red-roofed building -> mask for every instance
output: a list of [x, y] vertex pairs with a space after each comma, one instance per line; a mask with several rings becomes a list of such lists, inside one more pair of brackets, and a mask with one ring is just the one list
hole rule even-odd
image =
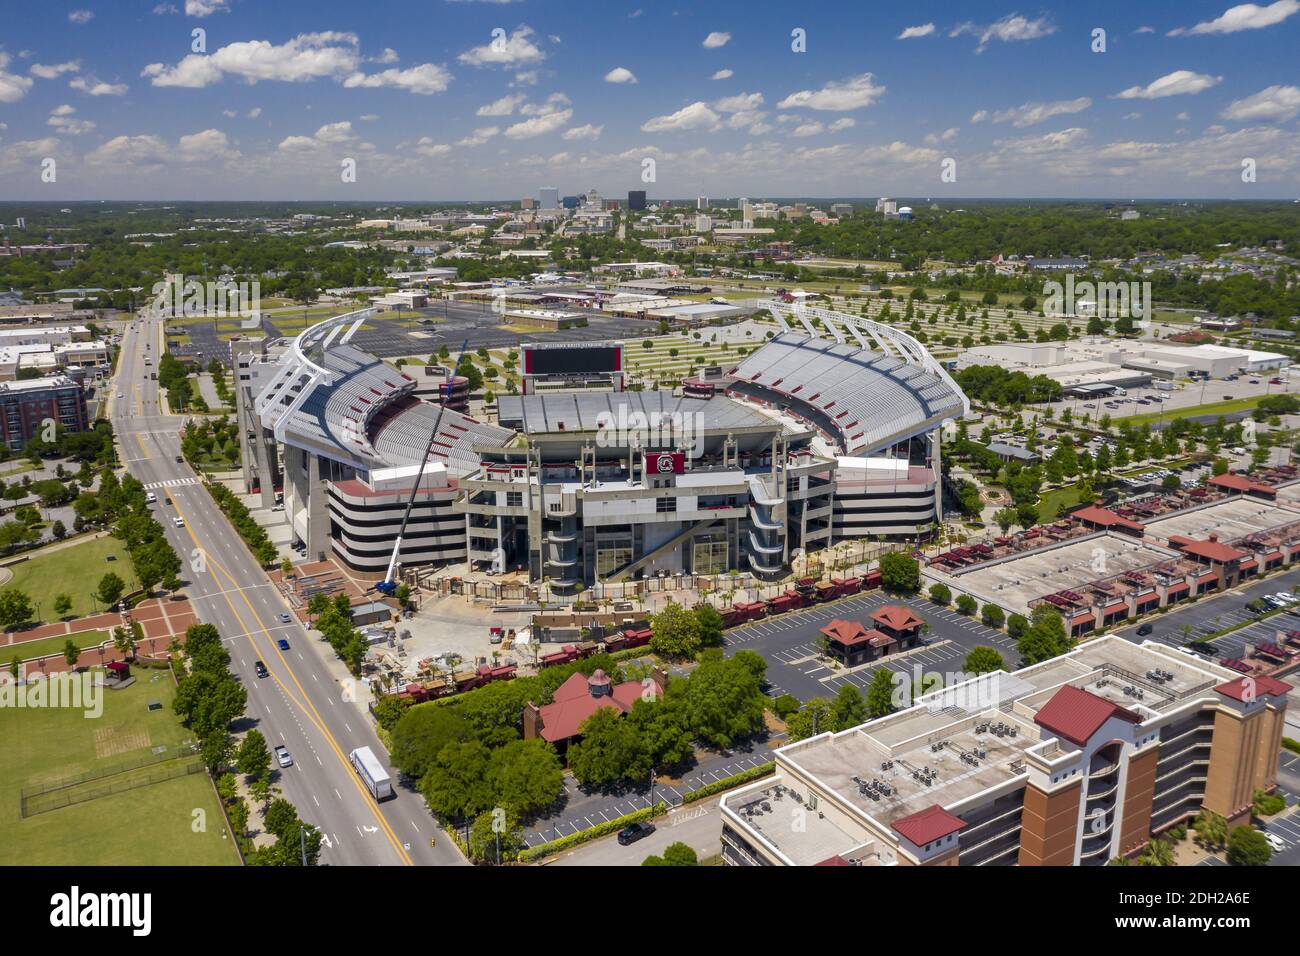
[[858, 622], [836, 619], [820, 630], [828, 639], [828, 653], [848, 667], [886, 655], [898, 646], [898, 640], [892, 636]]
[[589, 676], [575, 671], [555, 692], [552, 703], [538, 707], [531, 703], [526, 705], [523, 714], [523, 735], [525, 739], [541, 738], [564, 750], [570, 741], [579, 736], [582, 723], [601, 708], [612, 708], [622, 714], [629, 712], [636, 701], [648, 693], [656, 698], [663, 693], [665, 682], [663, 672], [656, 671], [648, 688], [640, 681], [626, 681], [615, 685], [602, 669], [598, 669]]
[[1034, 722], [1049, 732], [1079, 746], [1085, 746], [1109, 719], [1115, 718], [1134, 724], [1140, 723], [1142, 718], [1137, 714], [1113, 702], [1071, 685], [1064, 685], [1056, 693], [1035, 715]]
[[1291, 685], [1283, 681], [1264, 675], [1252, 677], [1244, 677], [1215, 686], [1215, 691], [1234, 700], [1245, 703], [1252, 702], [1266, 696], [1284, 697], [1293, 689]]
[[1277, 489], [1272, 486], [1256, 481], [1248, 476], [1240, 473], [1230, 472], [1209, 478], [1208, 485], [1233, 493], [1247, 494], [1268, 500], [1275, 500], [1277, 495]]
[[1093, 528], [1104, 530], [1115, 530], [1133, 534], [1140, 537], [1144, 532], [1144, 527], [1139, 523], [1123, 517], [1105, 508], [1094, 505], [1089, 505], [1070, 513], [1070, 517]]
[[895, 820], [891, 826], [910, 846], [905, 847], [922, 863], [933, 865], [957, 865], [957, 833], [967, 826], [966, 822], [936, 804], [921, 811]]
[[906, 607], [891, 605], [886, 605], [873, 612], [870, 617], [875, 624], [877, 630], [897, 641], [900, 650], [918, 644], [925, 621]]

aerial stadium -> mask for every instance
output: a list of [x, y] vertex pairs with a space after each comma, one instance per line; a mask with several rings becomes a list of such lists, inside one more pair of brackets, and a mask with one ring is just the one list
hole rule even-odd
[[396, 557], [402, 566], [468, 564], [468, 570], [494, 574], [517, 571], [560, 590], [662, 574], [747, 572], [764, 581], [784, 575], [793, 557], [848, 539], [913, 535], [942, 517], [939, 428], [970, 410], [967, 398], [921, 344], [904, 332], [851, 315], [764, 301], [782, 329], [731, 368], [714, 368], [674, 389], [626, 390], [618, 343], [523, 345], [523, 367], [531, 376], [524, 394], [499, 397], [494, 424], [467, 415], [463, 379], [433, 389], [349, 343], [372, 310], [331, 317], [288, 340], [233, 340], [244, 485], [267, 509], [282, 506], [295, 549], [316, 561], [331, 555], [357, 573], [384, 575], [408, 506], [412, 511]]

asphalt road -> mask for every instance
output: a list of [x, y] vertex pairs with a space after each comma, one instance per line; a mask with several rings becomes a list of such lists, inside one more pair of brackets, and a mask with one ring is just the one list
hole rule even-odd
[[[262, 731], [271, 747], [283, 743], [294, 757], [294, 766], [277, 773], [283, 796], [294, 803], [303, 819], [321, 828], [326, 839], [320, 862], [330, 865], [457, 865], [465, 862], [452, 842], [440, 833], [418, 794], [399, 788], [397, 797], [376, 805], [346, 760], [349, 751], [367, 744], [383, 759], [387, 757], [361, 705], [345, 699], [346, 674], [318, 635], [314, 640], [297, 624], [281, 625], [279, 615], [289, 609], [186, 463], [178, 462], [181, 418], [161, 415], [156, 383], [147, 376], [157, 367], [143, 365], [146, 355], [155, 359], [162, 344], [161, 321], [144, 319], [126, 332], [113, 395], [111, 414], [129, 472], [158, 493], [157, 515], [186, 568], [187, 592], [200, 619], [217, 627], [230, 649], [233, 671], [250, 692], [246, 718]], [[266, 663], [271, 675], [259, 681], [253, 670], [258, 658]], [[290, 650], [280, 651], [274, 641], [287, 637]], [[184, 518], [185, 527], [174, 526], [176, 517]], [[364, 688], [354, 699], [366, 700]]]

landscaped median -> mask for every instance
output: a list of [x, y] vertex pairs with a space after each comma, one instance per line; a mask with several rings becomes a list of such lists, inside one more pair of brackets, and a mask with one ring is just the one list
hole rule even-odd
[[[667, 804], [661, 801], [650, 807], [644, 808], [615, 819], [543, 844], [523, 850], [519, 855], [519, 861], [525, 863], [533, 862], [619, 831], [631, 823], [648, 820], [667, 811]], [[715, 781], [683, 795], [683, 805], [690, 804], [751, 782], [774, 772], [776, 762], [768, 762]]]

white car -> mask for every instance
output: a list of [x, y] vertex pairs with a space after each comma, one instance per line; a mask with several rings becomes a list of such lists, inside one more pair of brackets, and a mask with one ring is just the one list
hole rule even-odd
[[1272, 596], [1283, 602], [1289, 604], [1294, 603], [1299, 599], [1294, 594], [1287, 592], [1277, 592]]
[[293, 765], [293, 760], [287, 748], [283, 745], [278, 745], [273, 749], [278, 763], [281, 768], [287, 768]]
[[1286, 844], [1276, 833], [1266, 832], [1264, 834], [1266, 840], [1273, 851], [1278, 853], [1283, 852], [1286, 848]]
[[173, 523], [175, 527], [180, 528], [185, 528], [185, 521], [183, 517], [178, 516], [173, 519]]

